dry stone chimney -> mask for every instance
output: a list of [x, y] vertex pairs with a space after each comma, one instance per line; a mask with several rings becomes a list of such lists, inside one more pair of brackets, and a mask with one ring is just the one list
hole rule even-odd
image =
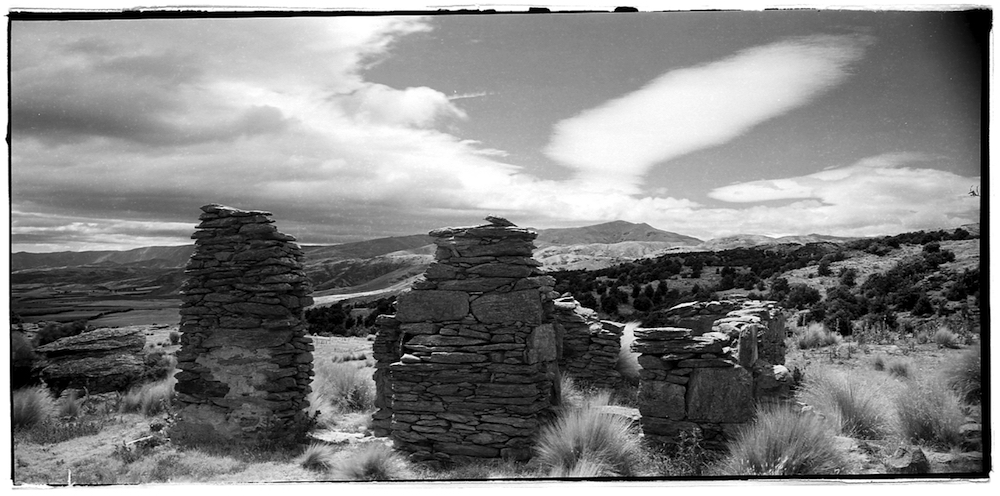
[[186, 267], [187, 281], [182, 289], [181, 322], [181, 348], [178, 354], [177, 394], [178, 418], [171, 432], [171, 438], [182, 444], [233, 443], [253, 445], [268, 444], [292, 444], [302, 440], [308, 427], [308, 419], [305, 412], [312, 374], [312, 343], [307, 336], [303, 310], [312, 303], [310, 285], [301, 267], [303, 253], [290, 236], [277, 232], [269, 212], [238, 209], [212, 204], [202, 207], [201, 221], [194, 235], [196, 249]]
[[540, 425], [540, 418], [559, 400], [558, 339], [551, 317], [554, 279], [539, 272], [539, 263], [532, 258], [534, 231], [519, 228], [505, 220], [488, 218], [492, 224], [470, 227], [438, 229], [430, 232], [437, 246], [436, 260], [410, 292], [398, 296], [395, 316], [382, 316], [375, 344], [378, 409], [372, 423], [377, 433], [392, 435], [396, 448], [409, 452], [415, 461], [453, 461], [471, 458], [505, 458], [523, 460], [531, 457], [531, 448]]

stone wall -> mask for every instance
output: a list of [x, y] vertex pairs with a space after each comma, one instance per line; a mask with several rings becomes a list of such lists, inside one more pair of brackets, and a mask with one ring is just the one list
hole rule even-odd
[[301, 267], [302, 252], [290, 236], [277, 232], [268, 212], [240, 210], [215, 204], [202, 206], [201, 222], [192, 236], [197, 247], [185, 270], [188, 279], [182, 289], [181, 322], [181, 348], [177, 355], [177, 419], [170, 437], [181, 444], [235, 443], [240, 444], [287, 444], [301, 441], [309, 424], [305, 411], [312, 374], [312, 343], [305, 333], [304, 307], [312, 304], [310, 285]]
[[[680, 305], [667, 311], [675, 320], [699, 328], [670, 327], [640, 328], [635, 331], [636, 340], [632, 346], [641, 367], [639, 401], [642, 427], [647, 439], [670, 444], [678, 441], [683, 432], [696, 432], [702, 437], [704, 445], [710, 449], [722, 449], [738, 428], [751, 419], [755, 403], [764, 400], [781, 400], [789, 398], [791, 377], [784, 365], [784, 321], [772, 302], [731, 300], [720, 302], [699, 302]], [[703, 332], [708, 318], [714, 319], [708, 332]]]
[[561, 352], [559, 360], [560, 371], [578, 381], [580, 385], [601, 388], [614, 388], [620, 383], [621, 377], [616, 368], [624, 325], [611, 322], [601, 322], [595, 311], [582, 306], [571, 296], [565, 295], [554, 301], [553, 321], [557, 327], [557, 334], [561, 335]]
[[542, 275], [532, 255], [536, 233], [495, 218], [489, 225], [434, 230], [430, 234], [437, 244], [436, 260], [410, 292], [398, 296], [395, 315], [380, 318], [376, 344], [378, 409], [374, 427], [388, 431], [396, 448], [410, 453], [412, 460], [438, 462], [475, 458], [528, 459], [541, 420], [559, 399], [558, 342], [555, 328], [551, 322], [553, 277]]

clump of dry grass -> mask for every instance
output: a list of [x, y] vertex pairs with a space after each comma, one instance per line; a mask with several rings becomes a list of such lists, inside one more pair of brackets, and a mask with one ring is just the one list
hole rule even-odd
[[78, 417], [81, 411], [82, 405], [86, 398], [79, 398], [79, 392], [75, 389], [70, 389], [60, 398], [57, 404], [56, 412], [59, 417], [74, 419]]
[[891, 405], [886, 399], [876, 378], [859, 370], [857, 374], [848, 375], [830, 369], [820, 368], [811, 373], [803, 390], [802, 397], [808, 404], [836, 420], [844, 434], [865, 439], [883, 439], [893, 432]]
[[635, 467], [640, 463], [642, 454], [639, 437], [632, 429], [627, 419], [602, 411], [601, 406], [607, 405], [609, 392], [602, 392], [587, 399], [581, 407], [563, 409], [553, 423], [542, 428], [535, 448], [540, 466], [552, 473], [582, 473], [601, 467], [603, 476], [631, 476]]
[[824, 325], [817, 323], [812, 323], [804, 330], [799, 333], [796, 337], [796, 343], [799, 349], [805, 349], [816, 348], [839, 344], [844, 340], [839, 333], [828, 331]]
[[886, 364], [885, 359], [883, 355], [876, 355], [872, 361], [872, 365], [875, 371], [881, 371], [885, 370]]
[[313, 443], [308, 446], [300, 457], [296, 461], [301, 467], [310, 470], [320, 472], [328, 472], [333, 466], [333, 457], [335, 452], [329, 445]]
[[908, 361], [900, 359], [893, 359], [888, 363], [887, 369], [890, 375], [895, 377], [906, 378], [913, 376], [913, 369], [911, 363]]
[[14, 391], [12, 397], [11, 423], [13, 430], [30, 428], [48, 421], [56, 411], [56, 405], [54, 400], [47, 389], [42, 386], [35, 386]]
[[952, 388], [956, 390], [965, 402], [977, 404], [981, 402], [981, 383], [982, 373], [981, 346], [978, 345], [966, 351], [948, 368], [943, 372], [945, 379]]
[[120, 407], [122, 413], [140, 412], [145, 416], [152, 416], [166, 410], [173, 400], [175, 394], [174, 387], [176, 380], [172, 375], [164, 379], [134, 388], [122, 396]]
[[320, 362], [314, 369], [314, 375], [310, 397], [310, 409], [314, 412], [318, 410], [325, 413], [340, 413], [366, 411], [374, 408], [375, 394], [375, 383], [373, 377], [373, 369], [353, 363]]
[[816, 415], [800, 414], [783, 405], [767, 404], [760, 407], [754, 422], [740, 431], [729, 447], [729, 452], [719, 465], [719, 470], [725, 475], [763, 475], [784, 476], [807, 475], [834, 475], [848, 473], [849, 463], [846, 453], [835, 444], [835, 430]]
[[351, 453], [343, 460], [335, 464], [332, 470], [333, 478], [339, 480], [370, 481], [401, 480], [412, 479], [416, 476], [406, 460], [386, 445], [379, 443], [369, 443]]
[[912, 382], [895, 397], [895, 406], [899, 418], [900, 432], [903, 438], [912, 442], [926, 443], [946, 447], [959, 446], [962, 440], [961, 427], [965, 419], [958, 396], [942, 380], [932, 379]]
[[960, 337], [945, 327], [940, 327], [935, 333], [932, 338], [933, 342], [937, 344], [940, 347], [956, 349], [960, 347], [961, 343]]

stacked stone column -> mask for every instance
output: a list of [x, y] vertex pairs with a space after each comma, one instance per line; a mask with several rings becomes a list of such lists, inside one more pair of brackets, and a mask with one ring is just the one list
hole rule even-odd
[[269, 212], [243, 210], [213, 204], [202, 207], [201, 221], [194, 235], [196, 250], [185, 270], [188, 279], [182, 289], [181, 322], [181, 348], [177, 355], [179, 371], [176, 384], [178, 417], [171, 433], [172, 439], [183, 444], [235, 443], [253, 445], [290, 444], [303, 440], [309, 422], [305, 412], [312, 374], [312, 342], [307, 336], [303, 310], [312, 303], [310, 284], [301, 267], [303, 253], [290, 236], [277, 232]]
[[[396, 447], [410, 453], [413, 460], [444, 462], [473, 458], [505, 458], [523, 460], [531, 457], [531, 448], [540, 425], [540, 416], [544, 416], [558, 399], [557, 336], [550, 319], [554, 279], [541, 273], [532, 255], [536, 233], [501, 221], [484, 226], [440, 229], [430, 233], [438, 247], [435, 261], [411, 291], [398, 297], [396, 316], [382, 319], [376, 343], [387, 343], [377, 366], [389, 368], [388, 383], [377, 382], [379, 397], [385, 400], [376, 421], [390, 421], [388, 429]], [[399, 360], [385, 364], [399, 349]]]
[[582, 306], [571, 296], [564, 296], [554, 301], [554, 322], [560, 330], [562, 347], [559, 363], [562, 372], [579, 381], [581, 385], [599, 388], [613, 388], [619, 384], [621, 377], [616, 368], [624, 325], [608, 321], [600, 321], [595, 311]]

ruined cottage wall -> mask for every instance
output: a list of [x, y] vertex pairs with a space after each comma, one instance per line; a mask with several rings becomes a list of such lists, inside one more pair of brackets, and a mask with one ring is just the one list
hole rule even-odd
[[561, 337], [561, 352], [559, 360], [560, 371], [578, 381], [581, 385], [602, 388], [613, 388], [620, 383], [621, 377], [616, 368], [624, 325], [611, 322], [601, 322], [596, 312], [581, 305], [571, 296], [564, 296], [554, 301], [553, 319]]
[[[642, 428], [648, 439], [665, 443], [676, 443], [684, 432], [698, 432], [707, 448], [722, 449], [740, 426], [751, 419], [755, 402], [766, 400], [783, 400], [789, 397], [791, 377], [784, 365], [784, 320], [773, 302], [732, 300], [720, 302], [698, 302], [679, 305], [666, 312], [676, 322], [688, 322], [699, 330], [677, 327], [638, 328], [632, 350], [640, 354], [638, 361], [641, 366], [639, 400]], [[702, 332], [707, 318], [714, 318], [710, 332]], [[726, 315], [717, 318], [723, 309]]]
[[269, 212], [243, 210], [213, 204], [202, 207], [201, 221], [194, 235], [196, 249], [184, 271], [188, 277], [182, 289], [181, 322], [181, 348], [177, 354], [177, 420], [171, 432], [172, 439], [183, 444], [229, 442], [242, 444], [293, 443], [301, 440], [308, 423], [305, 412], [312, 374], [312, 343], [305, 333], [304, 307], [312, 304], [310, 285], [301, 267], [302, 252], [290, 236], [277, 232]]
[[554, 279], [539, 272], [539, 263], [531, 257], [536, 233], [510, 225], [494, 225], [441, 229], [430, 232], [437, 245], [436, 260], [412, 290], [398, 297], [396, 315], [382, 317], [376, 343], [386, 343], [376, 354], [378, 371], [388, 380], [376, 382], [381, 405], [375, 419], [379, 428], [387, 430], [397, 448], [409, 452], [413, 460], [450, 461], [465, 458], [493, 458], [528, 459], [542, 417], [558, 399], [557, 337], [551, 318]]

